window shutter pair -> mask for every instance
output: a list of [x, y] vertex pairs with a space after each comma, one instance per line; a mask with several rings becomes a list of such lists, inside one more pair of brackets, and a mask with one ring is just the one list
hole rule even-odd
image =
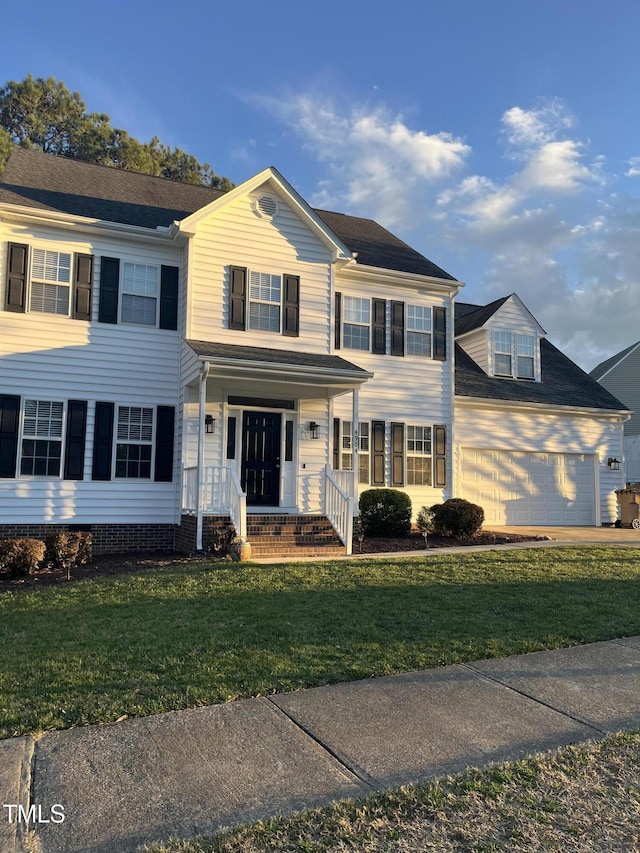
[[[13, 312], [22, 313], [26, 312], [28, 261], [29, 246], [24, 244], [9, 243], [6, 283], [5, 310]], [[72, 299], [71, 318], [81, 320], [91, 320], [93, 276], [93, 256], [86, 254], [76, 254], [72, 287]]]
[[[101, 261], [99, 308], [98, 321], [104, 323], [117, 324], [118, 320], [119, 286], [120, 278], [120, 259], [102, 256]], [[177, 330], [178, 322], [179, 268], [171, 266], [162, 265], [160, 279], [160, 296], [159, 329]]]
[[[110, 402], [96, 402], [95, 414], [92, 480], [107, 481], [111, 479], [112, 466], [114, 422], [115, 404]], [[157, 406], [155, 464], [154, 481], [159, 482], [171, 482], [173, 478], [175, 419], [175, 408], [171, 406]]]
[[[230, 266], [229, 295], [229, 316], [228, 327], [232, 330], [245, 331], [247, 327], [247, 268]], [[300, 276], [284, 274], [283, 279], [282, 334], [286, 336], [299, 336], [300, 294]]]

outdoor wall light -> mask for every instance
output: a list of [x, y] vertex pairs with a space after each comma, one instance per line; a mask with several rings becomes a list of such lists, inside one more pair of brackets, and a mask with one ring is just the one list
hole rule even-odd
[[609, 457], [607, 461], [607, 465], [613, 470], [620, 470], [620, 466], [621, 464], [619, 459], [613, 457]]
[[319, 439], [319, 424], [314, 421], [310, 421], [308, 429], [309, 429], [310, 437], [313, 439]]
[[211, 414], [205, 414], [205, 432], [208, 434], [213, 434], [215, 429], [215, 420]]

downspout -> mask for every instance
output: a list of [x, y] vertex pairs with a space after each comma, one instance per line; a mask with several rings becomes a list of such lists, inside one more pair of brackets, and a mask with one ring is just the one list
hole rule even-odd
[[203, 505], [204, 483], [204, 457], [205, 423], [206, 383], [210, 368], [209, 361], [204, 361], [202, 367], [199, 384], [199, 414], [198, 437], [197, 468], [196, 519], [196, 551], [203, 551]]

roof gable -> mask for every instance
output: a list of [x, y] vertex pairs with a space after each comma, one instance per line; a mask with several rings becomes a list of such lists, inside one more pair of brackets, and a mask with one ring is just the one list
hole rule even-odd
[[494, 318], [499, 322], [499, 316], [501, 309], [506, 311], [507, 307], [521, 311], [536, 328], [540, 335], [547, 334], [543, 328], [525, 305], [517, 294], [513, 293], [485, 305], [476, 307], [463, 303], [459, 313], [456, 307], [455, 336], [459, 337], [481, 328]]
[[595, 379], [599, 381], [608, 373], [627, 357], [631, 355], [635, 349], [640, 346], [640, 341], [633, 344], [602, 362], [595, 367], [590, 371], [590, 375]]

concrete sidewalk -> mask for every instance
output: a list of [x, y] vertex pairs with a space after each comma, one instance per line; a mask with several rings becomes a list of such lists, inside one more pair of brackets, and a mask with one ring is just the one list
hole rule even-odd
[[493, 762], [517, 759], [531, 753], [601, 736], [607, 732], [640, 727], [640, 636], [559, 650], [484, 661], [319, 688], [109, 724], [46, 734], [36, 742], [29, 737], [0, 742], [0, 794], [3, 804], [22, 804], [38, 844], [25, 837], [25, 823], [17, 823], [17, 808], [0, 815], [0, 851], [10, 853], [39, 850], [45, 853], [124, 853], [152, 840], [210, 834], [224, 827], [352, 797]]

